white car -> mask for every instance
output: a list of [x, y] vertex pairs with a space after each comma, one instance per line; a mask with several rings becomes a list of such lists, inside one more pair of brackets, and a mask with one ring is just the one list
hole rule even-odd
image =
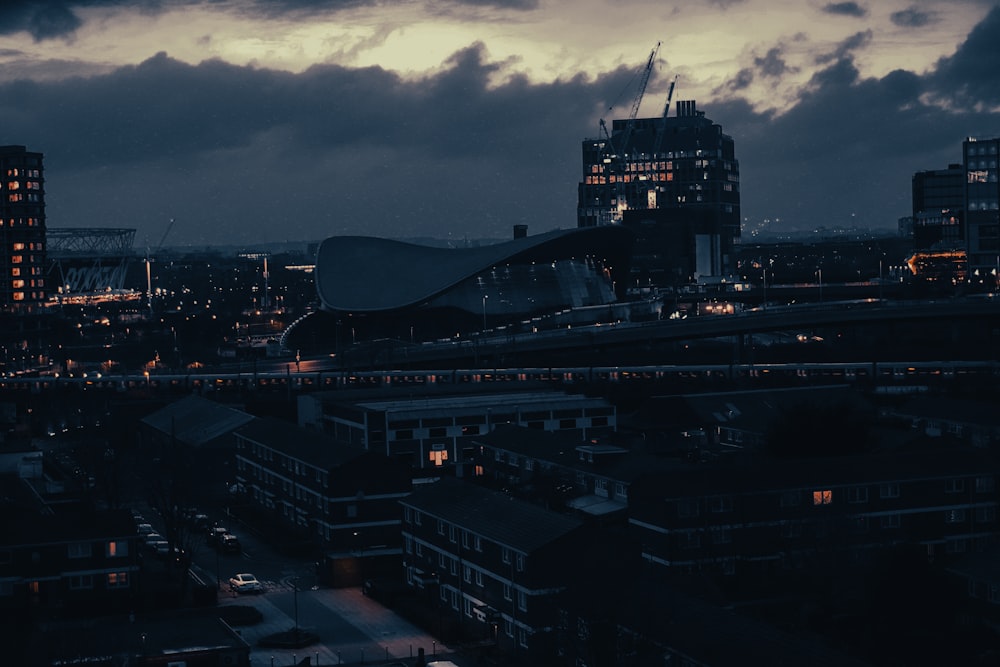
[[258, 593], [263, 592], [264, 588], [260, 581], [252, 573], [239, 573], [229, 579], [230, 590], [239, 593]]

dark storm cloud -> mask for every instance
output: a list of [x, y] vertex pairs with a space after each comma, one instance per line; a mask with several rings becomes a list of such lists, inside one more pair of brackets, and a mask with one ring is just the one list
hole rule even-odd
[[537, 86], [518, 76], [495, 88], [488, 83], [500, 65], [487, 62], [479, 45], [455, 54], [446, 70], [420, 81], [408, 81], [378, 68], [352, 69], [317, 65], [300, 74], [233, 66], [215, 60], [190, 67], [163, 54], [106, 75], [57, 82], [0, 85], [0, 120], [5, 142], [23, 144], [45, 153], [47, 208], [50, 226], [136, 226], [138, 239], [158, 236], [165, 219], [178, 219], [172, 235], [206, 243], [268, 239], [314, 239], [345, 231], [400, 236], [463, 234], [474, 238], [510, 236], [511, 224], [527, 223], [533, 232], [574, 225], [581, 139], [598, 136], [598, 120], [611, 90], [620, 89], [634, 72], [626, 67], [594, 81], [583, 77]]
[[845, 59], [854, 51], [865, 46], [871, 42], [873, 35], [872, 30], [867, 30], [861, 32], [855, 33], [839, 43], [833, 52], [819, 55], [815, 59], [816, 64], [826, 64]]
[[[481, 44], [457, 52], [441, 72], [413, 81], [378, 68], [352, 69], [324, 64], [296, 74], [208, 61], [192, 67], [160, 54], [138, 65], [91, 77], [47, 82], [0, 84], [0, 143], [21, 144], [45, 153], [47, 213], [50, 227], [136, 227], [136, 244], [156, 243], [171, 218], [177, 219], [169, 242], [194, 245], [316, 239], [346, 233], [399, 237], [508, 238], [513, 224], [527, 224], [531, 233], [574, 226], [582, 140], [600, 136], [598, 120], [625, 117], [634, 87], [620, 106], [617, 95], [635, 78], [636, 63], [592, 80], [586, 76], [534, 85], [521, 76], [505, 77], [505, 64], [489, 61]], [[734, 82], [726, 100], [699, 100], [699, 108], [735, 139], [740, 168], [743, 215], [753, 218], [779, 218], [796, 228], [857, 224], [885, 230], [909, 212], [911, 174], [961, 160], [961, 139], [984, 128], [999, 128], [989, 105], [999, 103], [997, 48], [1000, 10], [994, 10], [956, 51], [927, 75], [897, 70], [879, 79], [860, 77], [851, 52], [867, 38], [862, 32], [840, 45], [809, 83], [797, 104], [783, 113], [759, 112], [732, 94], [745, 80], [780, 70], [778, 57], [764, 56]], [[652, 81], [646, 99], [666, 92], [667, 81]], [[942, 110], [929, 94], [955, 102]]]
[[[946, 110], [926, 101], [925, 94], [945, 79], [961, 76], [967, 58], [989, 53], [988, 40], [978, 37], [992, 32], [993, 16], [976, 29], [954, 58], [941, 63], [955, 68], [924, 75], [898, 70], [880, 78], [862, 78], [849, 54], [832, 62], [812, 78], [796, 105], [783, 114], [753, 112], [742, 99], [710, 107], [709, 116], [724, 123], [725, 131], [735, 137], [740, 164], [743, 214], [757, 218], [781, 218], [785, 226], [806, 230], [843, 224], [884, 230], [894, 228], [898, 218], [910, 214], [910, 180], [916, 171], [942, 168], [961, 159], [961, 144], [972, 128], [993, 127], [1000, 132], [995, 115], [974, 105]], [[986, 93], [987, 76], [980, 92]], [[993, 92], [997, 89], [994, 73]]]
[[782, 56], [782, 49], [779, 47], [773, 47], [762, 57], [755, 57], [754, 62], [755, 66], [760, 73], [766, 77], [777, 78], [787, 73], [797, 71], [797, 68], [790, 68]]
[[[993, 8], [981, 22], [974, 28], [952, 56], [940, 59], [931, 78], [935, 93], [943, 103], [967, 107], [995, 107], [1000, 104], [1000, 6]], [[991, 124], [1000, 135], [1000, 124], [996, 120]]]
[[27, 32], [37, 41], [64, 36], [73, 33], [82, 23], [72, 9], [70, 3], [53, 0], [46, 2], [35, 2], [31, 0], [8, 0], [0, 5], [0, 34], [12, 34], [20, 32]]
[[893, 24], [902, 27], [910, 27], [914, 28], [923, 27], [938, 20], [935, 12], [924, 11], [914, 7], [910, 7], [904, 10], [893, 12], [890, 17]]
[[822, 11], [831, 14], [849, 16], [861, 18], [867, 16], [868, 10], [855, 2], [840, 2], [836, 3], [829, 3], [822, 7]]

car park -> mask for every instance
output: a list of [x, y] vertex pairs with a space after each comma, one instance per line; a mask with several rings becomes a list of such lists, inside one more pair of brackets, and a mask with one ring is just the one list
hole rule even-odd
[[229, 579], [230, 590], [236, 593], [258, 593], [263, 592], [264, 588], [261, 582], [252, 573], [239, 573]]

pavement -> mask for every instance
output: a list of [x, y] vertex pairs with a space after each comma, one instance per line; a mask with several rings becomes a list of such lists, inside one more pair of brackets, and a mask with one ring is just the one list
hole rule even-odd
[[[459, 665], [472, 663], [448, 647], [437, 643], [435, 638], [363, 594], [360, 588], [321, 588], [299, 591], [281, 583], [267, 582], [265, 593], [234, 596], [227, 591], [219, 593], [219, 605], [240, 605], [253, 606], [263, 614], [261, 623], [235, 628], [251, 646], [251, 667], [262, 667], [299, 665], [308, 657], [310, 665], [389, 665], [397, 662], [410, 666], [414, 664], [422, 647], [427, 661], [448, 659]], [[298, 615], [298, 627], [319, 634], [320, 643], [300, 649], [272, 649], [259, 647], [257, 643], [262, 637], [295, 628]]]

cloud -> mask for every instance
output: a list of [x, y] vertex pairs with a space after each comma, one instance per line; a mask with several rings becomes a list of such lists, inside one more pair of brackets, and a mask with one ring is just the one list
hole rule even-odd
[[12, 34], [20, 32], [28, 32], [36, 42], [70, 35], [83, 23], [66, 3], [55, 0], [36, 2], [29, 0], [8, 0], [0, 6], [0, 34]]
[[204, 243], [323, 238], [334, 233], [371, 233], [393, 236], [432, 235], [507, 238], [513, 223], [528, 224], [534, 233], [574, 225], [582, 139], [598, 136], [598, 120], [612, 90], [619, 89], [633, 72], [624, 68], [594, 79], [582, 76], [539, 86], [515, 75], [498, 85], [492, 79], [502, 64], [488, 62], [481, 44], [457, 52], [442, 71], [418, 80], [405, 80], [378, 67], [355, 69], [323, 64], [295, 74], [208, 61], [192, 67], [161, 53], [140, 64], [107, 74], [56, 82], [0, 84], [0, 121], [7, 136], [45, 154], [49, 226], [121, 226], [138, 228], [137, 239], [156, 234], [164, 219], [177, 218], [174, 235]]
[[894, 12], [889, 16], [893, 24], [900, 27], [906, 27], [917, 28], [926, 26], [938, 20], [938, 16], [936, 12], [926, 11], [921, 10], [915, 7], [910, 7], [906, 9]]
[[851, 53], [865, 46], [871, 42], [873, 35], [872, 30], [866, 30], [852, 35], [840, 42], [832, 52], [818, 55], [815, 59], [816, 63], [821, 65], [842, 60], [850, 56]]
[[[949, 106], [982, 108], [997, 111], [1000, 107], [1000, 13], [1000, 5], [992, 9], [972, 31], [952, 56], [940, 59], [931, 78], [934, 93], [942, 104]], [[1000, 129], [995, 120], [990, 125], [996, 134], [1000, 134]]]
[[787, 73], [799, 71], [795, 68], [792, 68], [788, 66], [782, 55], [782, 47], [773, 47], [762, 57], [754, 57], [754, 65], [762, 75], [772, 78], [777, 78]]
[[822, 7], [822, 11], [831, 14], [863, 18], [868, 15], [868, 10], [855, 2], [838, 2], [836, 3], [829, 3]]

